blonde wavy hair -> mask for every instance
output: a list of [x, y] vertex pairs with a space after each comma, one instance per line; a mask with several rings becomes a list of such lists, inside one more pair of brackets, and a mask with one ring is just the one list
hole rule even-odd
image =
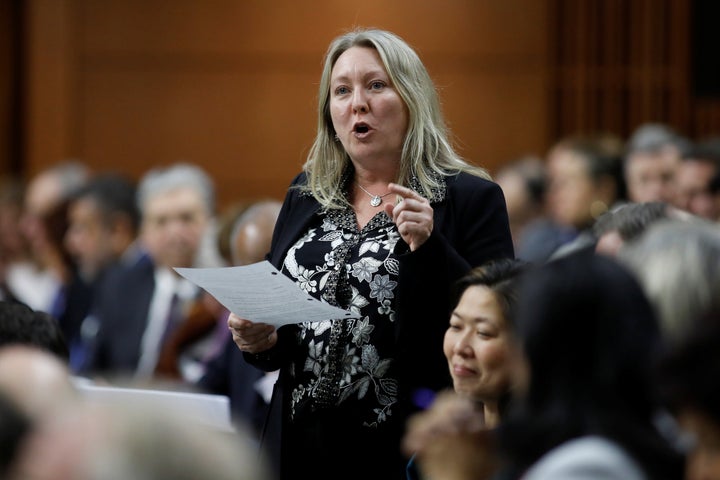
[[307, 185], [300, 187], [313, 195], [326, 210], [341, 208], [349, 205], [342, 191], [342, 177], [350, 162], [350, 158], [340, 143], [336, 139], [330, 112], [330, 87], [331, 73], [337, 59], [347, 50], [355, 46], [376, 49], [392, 82], [408, 109], [409, 115], [408, 130], [403, 144], [399, 175], [395, 182], [408, 187], [415, 176], [423, 191], [417, 193], [432, 199], [432, 191], [441, 187], [441, 177], [461, 172], [467, 172], [483, 178], [490, 179], [488, 172], [483, 168], [468, 163], [456, 153], [449, 139], [449, 133], [442, 115], [439, 99], [433, 82], [416, 52], [400, 37], [390, 32], [377, 29], [355, 29], [334, 39], [326, 52], [319, 88], [317, 134], [303, 168], [308, 178]]

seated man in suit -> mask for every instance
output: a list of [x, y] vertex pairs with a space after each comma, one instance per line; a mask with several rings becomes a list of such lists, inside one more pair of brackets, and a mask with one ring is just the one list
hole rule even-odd
[[[63, 240], [67, 251], [77, 265], [79, 274], [89, 287], [89, 297], [88, 302], [92, 305], [92, 296], [109, 268], [118, 263], [133, 263], [141, 253], [136, 244], [140, 219], [135, 197], [135, 182], [118, 174], [104, 173], [94, 176], [70, 197], [67, 212], [68, 227]], [[70, 367], [75, 373], [84, 365], [87, 345], [98, 328], [91, 319], [75, 317], [76, 324], [65, 330], [70, 350]]]
[[[209, 360], [204, 373], [197, 386], [209, 393], [229, 396], [233, 421], [247, 425], [259, 436], [266, 415], [269, 398], [277, 372], [266, 373], [245, 362], [242, 353], [233, 342], [226, 325], [227, 310], [222, 319], [222, 327], [219, 331], [223, 333], [219, 352]], [[230, 230], [229, 246], [232, 264], [237, 265], [245, 265], [262, 261], [269, 250], [273, 231], [282, 203], [274, 200], [261, 200], [250, 205], [240, 213]]]
[[[146, 254], [130, 265], [121, 265], [109, 272], [96, 295], [93, 311], [98, 326], [98, 330], [89, 352], [88, 362], [84, 370], [85, 374], [121, 377], [133, 377], [138, 380], [158, 380], [157, 363], [163, 345], [188, 318], [200, 293], [197, 287], [177, 274], [173, 267], [200, 267], [217, 265], [199, 264], [197, 260], [202, 256], [204, 243], [213, 224], [214, 212], [214, 186], [209, 176], [199, 167], [188, 164], [178, 164], [165, 168], [153, 169], [146, 173], [138, 184], [137, 201], [141, 214], [139, 241]], [[187, 347], [177, 359], [180, 375], [186, 380], [196, 380], [201, 373], [201, 353]], [[196, 330], [198, 341], [189, 347], [202, 346], [202, 340], [214, 327], [214, 320], [201, 317], [207, 324]]]

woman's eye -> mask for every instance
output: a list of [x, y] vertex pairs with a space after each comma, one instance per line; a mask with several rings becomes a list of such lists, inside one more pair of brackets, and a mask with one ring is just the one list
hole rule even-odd
[[489, 331], [483, 330], [478, 330], [477, 333], [478, 336], [485, 339], [487, 338], [491, 338], [493, 335], [493, 333]]
[[379, 81], [376, 81], [371, 83], [371, 89], [375, 90], [379, 90], [383, 88], [384, 88], [385, 84], [383, 82]]
[[335, 93], [338, 95], [342, 95], [348, 93], [349, 91], [349, 89], [348, 88], [344, 86], [340, 86], [335, 89]]

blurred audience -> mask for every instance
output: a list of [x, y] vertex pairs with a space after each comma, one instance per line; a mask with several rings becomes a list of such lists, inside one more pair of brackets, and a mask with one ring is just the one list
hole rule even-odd
[[184, 480], [212, 479], [217, 480], [270, 480], [267, 465], [242, 431], [236, 434], [212, 429], [172, 409], [140, 404], [127, 405], [115, 404], [78, 403], [37, 426], [23, 445], [7, 478], [11, 480]]
[[675, 175], [681, 158], [686, 152], [690, 146], [690, 141], [680, 135], [668, 125], [657, 123], [646, 123], [637, 127], [626, 143], [624, 156], [623, 173], [627, 191], [628, 201], [640, 203], [660, 201], [670, 203], [674, 202], [676, 193]]
[[717, 308], [720, 298], [720, 229], [716, 224], [694, 217], [689, 220], [666, 220], [655, 223], [635, 241], [625, 246], [619, 253], [617, 258], [634, 272], [658, 314], [663, 333], [669, 342], [675, 342], [687, 334], [693, 327], [691, 319], [700, 317], [706, 312]]
[[663, 220], [675, 219], [680, 220], [691, 219], [690, 215], [664, 202], [645, 202], [643, 203], [629, 203], [621, 205], [598, 218], [593, 227], [593, 233], [596, 239], [595, 252], [608, 255], [615, 256], [624, 245], [637, 239], [654, 223]]
[[676, 179], [676, 190], [675, 205], [679, 208], [705, 219], [716, 222], [720, 219], [720, 211], [713, 195], [711, 182], [720, 172], [720, 139], [709, 139], [695, 145], [684, 154], [677, 168]]
[[575, 256], [551, 262], [525, 277], [520, 293], [516, 321], [521, 350], [519, 375], [528, 379], [524, 391], [516, 397], [518, 401], [500, 427], [500, 447], [507, 462], [503, 469], [508, 478], [522, 478], [526, 480], [569, 478], [662, 479], [682, 479], [682, 457], [670, 440], [661, 435], [655, 420], [661, 409], [660, 400], [655, 394], [652, 371], [662, 343], [661, 331], [651, 306], [638, 283], [628, 271], [613, 260], [602, 256]]
[[29, 244], [20, 227], [23, 213], [24, 191], [25, 186], [23, 181], [18, 178], [8, 177], [0, 180], [0, 300], [19, 301], [13, 290], [16, 288], [17, 278], [24, 278], [23, 272], [35, 270], [35, 265], [33, 261]]
[[684, 442], [687, 449], [687, 462], [684, 480], [720, 480], [720, 391], [716, 382], [720, 375], [720, 316], [716, 310], [707, 314], [698, 322], [699, 326], [681, 342], [667, 353], [660, 363], [659, 373], [660, 388], [670, 410], [677, 419], [686, 436]]
[[[150, 169], [140, 180], [137, 191], [137, 202], [141, 212], [140, 243], [146, 252], [131, 264], [119, 265], [108, 272], [95, 298], [93, 313], [98, 325], [98, 330], [89, 352], [88, 361], [83, 371], [94, 376], [111, 377], [135, 377], [139, 382], [156, 377], [194, 381], [201, 375], [201, 359], [207, 347], [205, 340], [215, 326], [216, 319], [196, 301], [201, 297], [200, 289], [176, 273], [174, 267], [203, 267], [209, 265], [197, 264], [201, 247], [215, 213], [215, 196], [213, 180], [200, 167], [190, 164], [180, 163], [166, 167]], [[190, 329], [194, 334], [191, 342], [186, 342], [175, 354], [164, 371], [156, 371], [162, 348], [179, 329]]]
[[[79, 274], [90, 290], [88, 294], [90, 303], [107, 269], [118, 262], [129, 264], [135, 263], [141, 253], [136, 244], [140, 217], [135, 198], [135, 185], [131, 180], [118, 174], [102, 173], [94, 176], [84, 185], [71, 195], [68, 205], [68, 228], [63, 239], [67, 250], [77, 264]], [[95, 317], [88, 316], [89, 306], [84, 312], [87, 316], [74, 318], [74, 324], [65, 328], [67, 340], [70, 347], [70, 366], [73, 371], [80, 371], [86, 360], [86, 351], [88, 342], [92, 341], [98, 327]]]
[[546, 166], [539, 157], [527, 156], [518, 159], [502, 167], [494, 176], [495, 180], [501, 187], [505, 196], [513, 241], [515, 249], [515, 256], [531, 262], [541, 262], [547, 259], [555, 248], [563, 241], [562, 232], [546, 214], [546, 199], [547, 181]]
[[16, 460], [19, 451], [26, 437], [30, 433], [32, 426], [32, 422], [16, 403], [5, 392], [0, 389], [0, 478], [4, 479], [8, 478], [8, 472]]
[[592, 232], [592, 227], [597, 218], [623, 201], [623, 186], [620, 167], [622, 144], [621, 140], [613, 135], [598, 134], [586, 136], [575, 136], [562, 139], [551, 148], [547, 157], [547, 165], [549, 178], [548, 201], [548, 211], [550, 216], [565, 232], [565, 240], [554, 250], [550, 259], [578, 251], [590, 251], [594, 249], [595, 238]]
[[108, 267], [119, 261], [133, 262], [137, 259], [138, 249], [136, 243], [140, 220], [140, 216], [135, 197], [136, 190], [135, 183], [126, 176], [113, 173], [102, 173], [94, 176], [70, 197], [68, 212], [69, 227], [64, 239], [68, 250], [77, 262], [81, 275], [88, 281], [97, 281]]
[[571, 255], [545, 264], [523, 276], [515, 316], [517, 343], [510, 358], [514, 380], [518, 384], [507, 412], [494, 435], [477, 427], [477, 422], [468, 417], [456, 419], [454, 430], [435, 431], [434, 442], [443, 443], [471, 434], [476, 448], [469, 454], [466, 448], [445, 449], [444, 455], [432, 457], [434, 473], [445, 480], [476, 479], [497, 479], [550, 480], [587, 478], [618, 479], [682, 479], [684, 460], [673, 439], [665, 437], [656, 421], [664, 405], [656, 390], [654, 370], [663, 341], [659, 326], [651, 306], [633, 275], [613, 259], [597, 255]]
[[[18, 299], [35, 309], [48, 312], [64, 324], [60, 317], [65, 313], [65, 307], [69, 305], [74, 309], [81, 310], [85, 308], [84, 287], [78, 276], [73, 262], [63, 245], [63, 238], [67, 229], [67, 202], [72, 193], [87, 181], [91, 171], [82, 163], [75, 160], [56, 164], [46, 168], [30, 179], [25, 192], [23, 216], [21, 220], [21, 228], [29, 243], [34, 262], [34, 268], [20, 271], [13, 280], [13, 290]], [[74, 301], [68, 303], [68, 296], [77, 297]]]
[[25, 304], [14, 302], [0, 301], [0, 346], [19, 344], [37, 347], [54, 355], [66, 364], [69, 360], [69, 349], [65, 338], [56, 320], [49, 313], [33, 310]]
[[0, 390], [9, 396], [34, 423], [52, 417], [80, 398], [66, 363], [51, 353], [36, 346], [15, 344], [3, 346], [0, 350]]

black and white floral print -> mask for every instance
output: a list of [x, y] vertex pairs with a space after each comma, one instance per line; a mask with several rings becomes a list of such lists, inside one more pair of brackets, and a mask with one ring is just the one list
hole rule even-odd
[[358, 315], [358, 319], [302, 323], [298, 337], [299, 353], [292, 365], [292, 373], [295, 383], [292, 390], [291, 413], [294, 419], [309, 412], [332, 406], [347, 407], [359, 413], [364, 426], [376, 427], [388, 418], [397, 399], [398, 381], [392, 374], [392, 354], [394, 350], [395, 292], [397, 286], [398, 266], [393, 250], [400, 237], [394, 224], [384, 212], [378, 213], [362, 230], [358, 229], [355, 214], [349, 209], [322, 214], [318, 219], [288, 252], [282, 268], [304, 291], [331, 304], [347, 309]]

